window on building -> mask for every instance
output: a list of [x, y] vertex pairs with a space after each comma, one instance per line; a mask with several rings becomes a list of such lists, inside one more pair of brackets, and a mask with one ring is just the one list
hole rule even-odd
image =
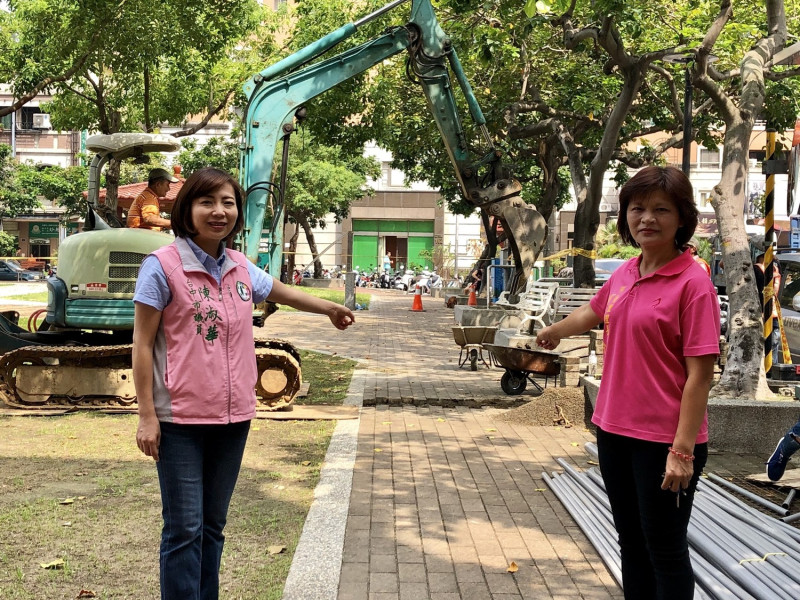
[[33, 130], [33, 116], [42, 112], [38, 107], [23, 107], [20, 111], [19, 119], [17, 123], [17, 128], [23, 130]]
[[391, 169], [389, 176], [389, 185], [392, 187], [405, 187], [405, 176], [403, 172], [396, 169]]
[[381, 162], [381, 172], [380, 181], [381, 187], [388, 187], [389, 185], [391, 168], [390, 163], [386, 162]]
[[750, 167], [755, 169], [759, 169], [762, 163], [766, 157], [766, 150], [754, 150], [750, 149], [749, 152], [749, 157]]
[[703, 147], [698, 147], [698, 168], [717, 169], [720, 167], [721, 153], [719, 149], [715, 150], [711, 150]]
[[381, 172], [381, 184], [385, 187], [405, 187], [405, 176], [403, 172], [399, 170], [391, 168], [391, 162], [383, 162]]
[[0, 127], [4, 130], [10, 130], [12, 123], [12, 114], [8, 114], [0, 117]]
[[698, 192], [700, 203], [699, 201], [700, 207], [711, 206], [711, 200], [712, 194], [711, 190], [702, 190]]

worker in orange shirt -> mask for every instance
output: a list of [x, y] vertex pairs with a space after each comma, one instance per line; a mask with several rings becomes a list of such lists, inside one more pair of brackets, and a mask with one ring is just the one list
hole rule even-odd
[[148, 229], [158, 231], [170, 228], [170, 220], [161, 217], [159, 198], [166, 196], [172, 183], [177, 183], [179, 180], [163, 168], [155, 168], [150, 171], [148, 178], [148, 185], [133, 201], [127, 215], [127, 227]]
[[697, 242], [693, 239], [686, 244], [685, 249], [691, 253], [695, 261], [700, 267], [704, 269], [709, 276], [711, 276], [711, 269], [709, 264], [698, 254]]

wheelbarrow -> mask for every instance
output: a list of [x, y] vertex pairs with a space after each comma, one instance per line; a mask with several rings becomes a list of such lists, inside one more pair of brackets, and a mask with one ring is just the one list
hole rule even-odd
[[501, 388], [508, 395], [518, 395], [524, 392], [528, 382], [534, 385], [539, 393], [543, 393], [543, 388], [534, 380], [534, 376], [545, 376], [545, 387], [548, 377], [560, 374], [560, 365], [557, 360], [561, 353], [542, 350], [533, 350], [524, 348], [501, 346], [490, 344], [484, 344], [484, 348], [488, 350], [494, 362], [506, 371], [501, 379]]
[[479, 358], [487, 368], [490, 366], [483, 357], [482, 351], [485, 343], [492, 344], [494, 341], [496, 327], [475, 326], [453, 326], [452, 329], [455, 343], [460, 346], [459, 363], [459, 368], [463, 366], [469, 359], [471, 371], [476, 371]]

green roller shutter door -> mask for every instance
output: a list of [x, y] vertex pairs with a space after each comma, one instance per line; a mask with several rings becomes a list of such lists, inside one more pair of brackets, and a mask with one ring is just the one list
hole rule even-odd
[[428, 268], [432, 268], [431, 262], [427, 259], [420, 256], [420, 251], [427, 250], [431, 250], [433, 247], [433, 237], [415, 237], [408, 237], [408, 244], [409, 264], [418, 264]]
[[370, 235], [353, 235], [353, 250], [352, 265], [354, 269], [357, 267], [362, 271], [370, 271], [377, 266], [378, 254], [378, 236]]

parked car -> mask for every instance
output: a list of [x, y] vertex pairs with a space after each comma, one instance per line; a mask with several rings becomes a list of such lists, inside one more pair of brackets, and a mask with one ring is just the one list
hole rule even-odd
[[596, 281], [600, 281], [604, 282], [608, 280], [613, 272], [628, 260], [624, 259], [616, 258], [601, 258], [595, 260], [595, 273]]
[[5, 281], [37, 281], [42, 279], [42, 274], [25, 269], [19, 265], [18, 261], [12, 260], [0, 260], [0, 280]]

